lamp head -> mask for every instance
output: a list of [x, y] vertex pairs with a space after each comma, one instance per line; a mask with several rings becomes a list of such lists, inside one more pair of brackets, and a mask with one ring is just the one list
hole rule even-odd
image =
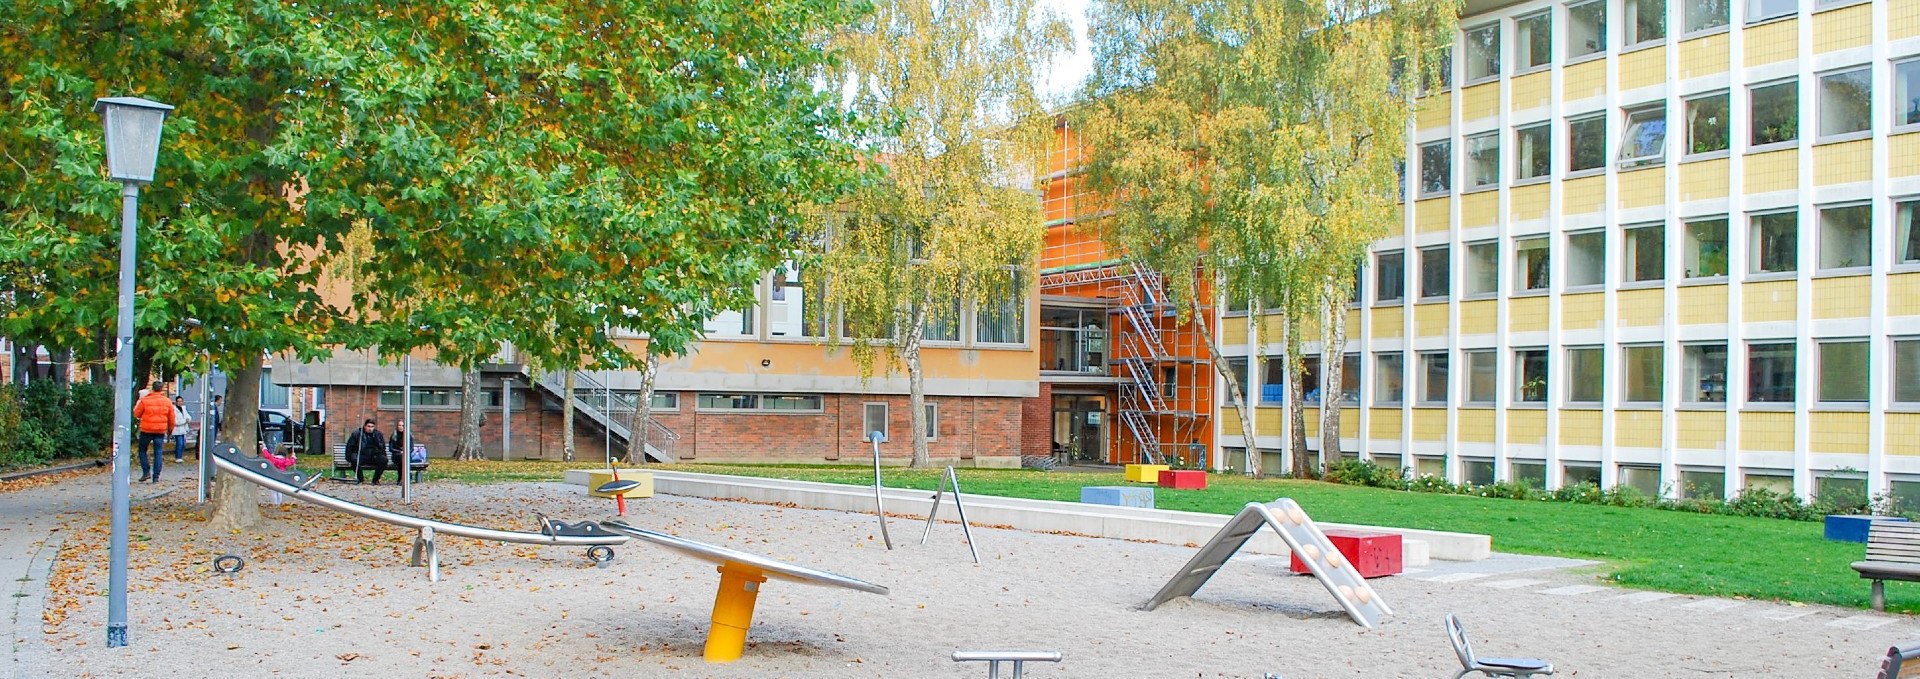
[[96, 100], [95, 111], [101, 114], [105, 129], [106, 151], [109, 174], [114, 180], [124, 183], [145, 184], [152, 182], [164, 118], [174, 107], [138, 97], [109, 97]]

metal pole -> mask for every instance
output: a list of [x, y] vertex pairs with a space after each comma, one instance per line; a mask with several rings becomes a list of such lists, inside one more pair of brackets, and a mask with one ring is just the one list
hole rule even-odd
[[138, 185], [129, 181], [122, 186], [122, 217], [117, 326], [118, 341], [115, 350], [116, 371], [114, 405], [114, 463], [112, 477], [107, 645], [110, 649], [128, 645], [127, 581], [130, 493], [131, 417], [133, 388], [134, 296], [134, 279]]
[[212, 448], [212, 443], [209, 438], [209, 421], [212, 408], [209, 400], [210, 386], [210, 379], [212, 371], [211, 354], [205, 354], [205, 369], [200, 377], [200, 393], [199, 397], [200, 407], [198, 459], [196, 463], [198, 470], [197, 497], [199, 503], [204, 504], [208, 501], [208, 486], [210, 467], [208, 455]]
[[[947, 466], [947, 479], [953, 492], [953, 503], [959, 518], [962, 529], [974, 563], [977, 565], [981, 563], [976, 543], [971, 533], [970, 524], [967, 520], [957, 480], [957, 474], [953, 466]], [[1016, 664], [1016, 672], [1020, 665]]]
[[[611, 403], [610, 370], [603, 369], [602, 381], [603, 393], [602, 415], [604, 419], [603, 434], [603, 446], [607, 458], [611, 461], [611, 429], [614, 419]], [[633, 432], [629, 431], [629, 437], [633, 436]]]
[[887, 549], [891, 551], [892, 547], [888, 529], [882, 496], [880, 451], [879, 444], [885, 440], [885, 435], [878, 431], [870, 432], [869, 437], [872, 443], [874, 463], [874, 495], [876, 503], [876, 512], [879, 520], [881, 536]]
[[400, 463], [401, 484], [403, 504], [411, 504], [411, 452], [416, 442], [415, 434], [411, 418], [412, 413], [411, 400], [411, 355], [403, 357], [403, 424], [405, 431]]

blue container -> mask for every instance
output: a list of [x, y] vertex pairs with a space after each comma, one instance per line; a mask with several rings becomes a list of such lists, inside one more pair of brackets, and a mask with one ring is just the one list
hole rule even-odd
[[1824, 521], [1824, 535], [1827, 540], [1867, 543], [1870, 526], [1875, 521], [1894, 521], [1905, 522], [1906, 518], [1865, 515], [1827, 515]]
[[1080, 501], [1083, 503], [1154, 509], [1154, 489], [1150, 487], [1126, 486], [1091, 486], [1082, 488]]

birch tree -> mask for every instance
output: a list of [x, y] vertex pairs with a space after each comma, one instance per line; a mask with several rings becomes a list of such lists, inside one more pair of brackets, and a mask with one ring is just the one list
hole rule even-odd
[[[1326, 298], [1349, 286], [1353, 262], [1393, 219], [1396, 162], [1402, 155], [1411, 102], [1392, 84], [1397, 63], [1416, 65], [1452, 34], [1459, 6], [1450, 0], [1331, 0], [1323, 2], [1203, 2], [1199, 0], [1099, 0], [1093, 10], [1094, 71], [1078, 123], [1091, 155], [1088, 184], [1101, 201], [1109, 243], [1135, 261], [1164, 273], [1183, 322], [1195, 321], [1242, 425], [1248, 474], [1261, 475], [1252, 406], [1226, 362], [1207, 318], [1193, 318], [1217, 286], [1252, 302], [1252, 314], [1267, 305], [1290, 320], [1325, 308]], [[1293, 450], [1294, 472], [1307, 472], [1301, 450]], [[1298, 351], [1288, 351], [1289, 374], [1298, 375]], [[1287, 332], [1283, 341], [1297, 348], [1301, 333]]]
[[1072, 42], [1065, 22], [1032, 0], [881, 0], [870, 19], [842, 38], [847, 57], [843, 74], [852, 112], [881, 122], [884, 131], [870, 140], [869, 150], [882, 171], [839, 206], [818, 235], [827, 308], [838, 308], [842, 321], [827, 328], [830, 342], [850, 342], [852, 354], [865, 371], [904, 369], [908, 376], [913, 467], [929, 464], [922, 351], [926, 341], [958, 341], [963, 311], [970, 303], [991, 309], [1002, 300], [1025, 297], [1045, 232], [1039, 203], [1020, 179], [1030, 176], [1053, 129], [1034, 90], [1045, 61]]

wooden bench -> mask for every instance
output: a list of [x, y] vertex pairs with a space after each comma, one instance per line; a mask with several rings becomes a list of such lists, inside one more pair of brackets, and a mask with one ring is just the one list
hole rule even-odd
[[1880, 672], [1876, 675], [1876, 679], [1913, 679], [1920, 676], [1920, 649], [1920, 643], [1890, 647], [1881, 665]]
[[1874, 521], [1870, 527], [1865, 558], [1851, 565], [1862, 577], [1872, 580], [1871, 602], [1873, 610], [1885, 610], [1884, 581], [1891, 580], [1920, 582], [1920, 525], [1895, 521]]
[[[333, 479], [343, 481], [358, 478], [349, 474], [357, 474], [357, 469], [347, 457], [344, 444], [336, 444], [332, 446]], [[430, 458], [411, 464], [412, 481], [417, 483], [423, 480], [424, 474], [430, 467]]]

